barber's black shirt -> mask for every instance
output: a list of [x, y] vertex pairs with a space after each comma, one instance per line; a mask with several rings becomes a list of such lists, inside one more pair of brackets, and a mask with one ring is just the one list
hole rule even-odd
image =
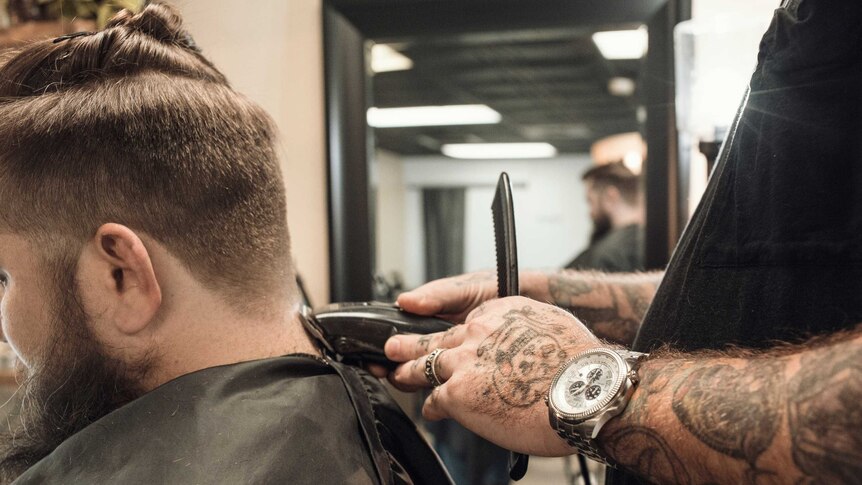
[[599, 270], [606, 272], [634, 272], [644, 270], [644, 259], [643, 255], [644, 239], [644, 233], [643, 226], [636, 224], [626, 226], [614, 229], [584, 250], [576, 258], [566, 265], [566, 269]]
[[[862, 3], [858, 0], [790, 0], [778, 9], [760, 47], [758, 65], [750, 83], [750, 94], [726, 142], [704, 198], [677, 248], [633, 348], [644, 352], [668, 343], [685, 350], [725, 347], [729, 343], [752, 347], [768, 347], [776, 340], [793, 341], [854, 326], [862, 321], [862, 46]], [[631, 475], [611, 471], [608, 483], [614, 485], [638, 483]]]

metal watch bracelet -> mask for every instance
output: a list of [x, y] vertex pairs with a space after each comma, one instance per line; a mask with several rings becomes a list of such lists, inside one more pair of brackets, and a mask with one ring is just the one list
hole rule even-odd
[[[549, 409], [552, 421], [552, 425], [559, 436], [570, 446], [574, 448], [581, 454], [596, 461], [615, 468], [617, 464], [605, 454], [597, 444], [596, 440], [588, 437], [583, 427], [585, 421], [580, 421], [575, 423], [567, 421]], [[637, 371], [641, 360], [649, 355], [626, 350], [613, 350], [621, 357], [628, 367], [625, 377], [631, 381], [631, 387], [636, 386], [639, 382]], [[628, 404], [628, 398], [626, 398], [625, 406], [619, 411], [621, 413]], [[603, 426], [606, 421], [598, 425]]]
[[585, 438], [576, 430], [576, 426], [562, 421], [558, 421], [556, 430], [558, 435], [570, 446], [576, 449], [578, 453], [598, 462], [613, 467], [617, 466], [603, 451], [596, 446], [596, 440]]

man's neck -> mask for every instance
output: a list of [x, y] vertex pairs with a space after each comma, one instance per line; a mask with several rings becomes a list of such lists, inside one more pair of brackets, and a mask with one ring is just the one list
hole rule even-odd
[[643, 211], [636, 207], [629, 207], [625, 206], [620, 208], [611, 215], [611, 224], [614, 229], [618, 229], [633, 225], [644, 225], [644, 216]]
[[158, 346], [157, 363], [146, 388], [151, 389], [180, 376], [207, 368], [275, 357], [295, 353], [319, 355], [319, 351], [305, 331], [298, 317], [298, 308], [291, 308], [279, 317], [270, 319], [242, 318], [238, 316], [208, 320], [194, 319], [187, 325], [175, 325], [170, 328]]

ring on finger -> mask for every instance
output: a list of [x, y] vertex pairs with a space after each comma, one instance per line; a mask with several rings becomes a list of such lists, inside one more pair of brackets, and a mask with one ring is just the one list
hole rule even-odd
[[428, 356], [425, 362], [424, 374], [429, 383], [436, 388], [443, 384], [437, 372], [437, 359], [441, 353], [448, 349], [442, 348], [435, 348]]

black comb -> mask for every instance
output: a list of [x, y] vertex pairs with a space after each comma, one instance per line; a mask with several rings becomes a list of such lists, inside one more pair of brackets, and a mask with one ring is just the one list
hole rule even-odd
[[492, 206], [492, 212], [495, 235], [495, 243], [497, 270], [498, 297], [515, 296], [519, 294], [519, 286], [516, 235], [511, 185], [507, 173], [503, 172], [500, 176]]
[[[503, 172], [500, 176], [492, 206], [493, 223], [494, 227], [497, 270], [498, 297], [503, 297], [519, 295], [519, 281], [515, 224], [511, 184], [507, 173]], [[511, 452], [509, 458], [509, 475], [512, 480], [520, 480], [526, 473], [528, 466], [529, 455]]]

